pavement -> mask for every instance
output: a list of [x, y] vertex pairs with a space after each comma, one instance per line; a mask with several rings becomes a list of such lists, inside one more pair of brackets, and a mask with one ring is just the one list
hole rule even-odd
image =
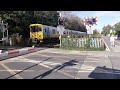
[[9, 46], [5, 46], [7, 47], [3, 47], [5, 48], [0, 50], [2, 50], [0, 54], [0, 60], [4, 60], [10, 58], [22, 55], [34, 52], [40, 50], [45, 49], [43, 48], [39, 48], [41, 49], [34, 47], [15, 47], [11, 46], [13, 47]]

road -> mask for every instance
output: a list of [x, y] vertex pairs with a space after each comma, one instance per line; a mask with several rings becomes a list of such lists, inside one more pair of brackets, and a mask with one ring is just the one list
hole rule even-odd
[[113, 68], [111, 68], [113, 73], [115, 74], [113, 74], [115, 79], [116, 77], [118, 79], [120, 76], [120, 72], [119, 74], [120, 68], [120, 60], [119, 62], [120, 58], [119, 54], [120, 50], [120, 40], [115, 40], [115, 47], [113, 47], [110, 45], [109, 38], [108, 36], [104, 36], [103, 38], [105, 41], [108, 47], [110, 48], [110, 53], [109, 51], [110, 55], [109, 53], [108, 57], [111, 63], [112, 67]]
[[[101, 51], [103, 52], [97, 51], [90, 51], [92, 52], [84, 51], [72, 51], [59, 49], [51, 48], [47, 48], [36, 52], [20, 56], [8, 59], [5, 60], [0, 62], [0, 79], [117, 79], [115, 78], [119, 79], [120, 77], [119, 75], [120, 71], [119, 72], [120, 66], [120, 62], [118, 62], [120, 57], [120, 54], [117, 52], [111, 52]], [[117, 56], [116, 54], [118, 53], [119, 55]]]
[[17, 57], [5, 60], [6, 61], [1, 61], [0, 68], [1, 66], [0, 74], [0, 78], [3, 79], [73, 79], [77, 73], [79, 68], [82, 64], [83, 63], [86, 56], [86, 55], [81, 56], [76, 56], [76, 58], [69, 55], [57, 54], [39, 51], [30, 54]]
[[108, 47], [109, 47], [110, 51], [115, 52], [120, 52], [120, 40], [115, 40], [115, 47], [112, 47], [110, 44], [110, 39], [108, 38], [111, 38], [107, 36], [103, 36], [103, 38]]

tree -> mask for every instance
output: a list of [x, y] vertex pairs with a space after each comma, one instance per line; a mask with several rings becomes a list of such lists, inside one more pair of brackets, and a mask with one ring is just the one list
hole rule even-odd
[[93, 32], [93, 37], [100, 37], [100, 34], [97, 29], [94, 29]]
[[87, 31], [86, 28], [83, 23], [82, 19], [76, 16], [71, 16], [66, 18], [65, 27], [66, 28], [73, 30], [85, 32]]
[[102, 30], [102, 32], [101, 33], [106, 36], [106, 35], [110, 34], [110, 29], [112, 29], [112, 26], [108, 24], [108, 25], [103, 27]]
[[93, 29], [93, 35], [99, 35], [100, 34], [96, 28], [94, 31]]

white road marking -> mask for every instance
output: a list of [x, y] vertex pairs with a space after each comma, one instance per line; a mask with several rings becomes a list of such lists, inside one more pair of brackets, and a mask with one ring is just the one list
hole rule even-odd
[[[16, 71], [21, 72], [19, 71], [24, 71], [22, 70], [9, 70], [15, 72]], [[25, 72], [31, 72], [35, 70], [33, 70], [25, 70]], [[0, 72], [5, 71], [9, 71], [7, 70], [0, 70]]]
[[[56, 71], [67, 76], [74, 78], [75, 77], [67, 73], [59, 71]], [[39, 65], [50, 69], [54, 69], [50, 67], [49, 66], [42, 63], [37, 64]], [[30, 60], [23, 57], [21, 58], [24, 58], [26, 61], [22, 60], [24, 59], [21, 60], [25, 62], [28, 61], [30, 61]], [[33, 63], [36, 63], [36, 61], [34, 60], [32, 60]]]
[[79, 69], [79, 70], [76, 76], [75, 75], [75, 79], [80, 79], [80, 77], [78, 76], [80, 72], [91, 72], [97, 67], [94, 67], [86, 65], [83, 64]]
[[102, 39], [106, 47], [106, 51], [110, 51], [110, 49], [106, 43], [102, 37]]
[[11, 69], [7, 66], [4, 64], [0, 64], [13, 75], [15, 75], [15, 76], [17, 79], [24, 79], [19, 75], [18, 74], [16, 75], [14, 74], [17, 74], [13, 71], [11, 70], [13, 69]]
[[[57, 71], [58, 72], [65, 75], [74, 78], [75, 77], [69, 74], [62, 71]], [[50, 67], [41, 63], [39, 65], [43, 66], [43, 67], [49, 68], [49, 69], [54, 69]], [[56, 70], [55, 70], [56, 71]]]
[[[40, 65], [47, 68], [52, 69], [54, 69], [48, 66], [49, 65], [55, 65], [56, 66], [57, 65], [61, 65], [61, 63], [57, 63], [44, 61], [43, 62], [41, 61], [32, 60], [25, 58], [26, 56], [24, 57], [23, 56], [20, 56], [10, 59], [13, 60], [13, 63], [16, 59], [17, 61], [19, 57], [19, 59], [20, 61], [29, 62], [35, 63], [39, 63], [39, 66]], [[65, 72], [68, 72], [66, 71], [58, 70], [60, 71], [56, 71], [60, 73], [68, 76], [73, 78], [75, 77], [69, 74]], [[50, 56], [45, 55], [41, 54], [43, 55], [39, 54], [42, 56], [48, 57], [52, 57]], [[9, 69], [9, 72], [13, 73], [14, 71]], [[57, 58], [55, 59], [62, 60], [63, 62], [63, 59], [59, 59]], [[73, 68], [79, 68], [77, 67], [70, 67]], [[20, 79], [20, 77], [16, 75], [18, 79], [19, 77]], [[64, 61], [68, 61], [69, 60], [64, 60]], [[31, 56], [30, 55], [30, 54], [28, 55], [27, 56]], [[64, 56], [68, 58], [70, 57]], [[34, 52], [33, 56], [35, 54]], [[49, 64], [47, 65], [44, 64]], [[53, 57], [55, 57], [54, 55]], [[38, 62], [42, 62], [40, 63]], [[38, 53], [38, 52], [37, 51], [37, 53]], [[31, 55], [32, 55], [33, 54], [31, 54]], [[19, 62], [19, 61], [18, 61], [18, 62]]]
[[[53, 55], [55, 56], [51, 55], [45, 55], [41, 53], [38, 54], [45, 57], [61, 57], [70, 58], [72, 57], [67, 56], [63, 56], [66, 54], [59, 56], [60, 55], [57, 56]], [[80, 56], [74, 56], [77, 57], [82, 57]], [[54, 54], [53, 52], [52, 54]], [[55, 54], [56, 54], [56, 53], [55, 52]], [[69, 54], [68, 53], [68, 55], [69, 55]]]
[[89, 70], [93, 71], [96, 67], [94, 67], [86, 65], [82, 65], [80, 69], [81, 71], [84, 70]]
[[[86, 59], [92, 59], [93, 62], [93, 60], [96, 61], [100, 60], [102, 59], [97, 59], [97, 57], [94, 58], [88, 57]], [[86, 60], [86, 61], [87, 61], [88, 60]]]

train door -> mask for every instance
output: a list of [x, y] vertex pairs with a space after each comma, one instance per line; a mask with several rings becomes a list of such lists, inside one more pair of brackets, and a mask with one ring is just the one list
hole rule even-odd
[[45, 27], [44, 32], [45, 37], [48, 38], [50, 37], [50, 31], [49, 27]]

